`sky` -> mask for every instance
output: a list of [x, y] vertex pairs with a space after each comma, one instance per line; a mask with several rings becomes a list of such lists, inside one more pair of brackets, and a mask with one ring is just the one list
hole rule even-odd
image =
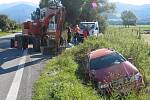
[[[119, 2], [131, 4], [138, 5], [146, 4], [150, 4], [150, 0], [108, 0], [111, 2]], [[39, 1], [41, 0], [0, 0], [0, 4], [8, 3], [17, 2], [19, 1], [20, 3], [20, 1], [31, 2], [35, 4], [39, 4]]]
[[137, 5], [150, 4], [150, 0], [108, 0], [111, 2], [119, 2], [124, 3]]
[[8, 3], [19, 2], [23, 1], [24, 2], [30, 2], [35, 4], [39, 4], [39, 1], [41, 0], [0, 0], [0, 4], [4, 4]]

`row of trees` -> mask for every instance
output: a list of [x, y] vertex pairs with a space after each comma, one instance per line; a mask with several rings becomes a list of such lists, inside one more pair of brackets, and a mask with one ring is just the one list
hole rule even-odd
[[8, 31], [17, 29], [17, 23], [13, 20], [9, 19], [8, 16], [4, 15], [0, 15], [0, 28], [2, 32], [7, 32]]
[[[97, 20], [99, 22], [100, 30], [103, 32], [105, 29], [107, 25], [106, 21], [107, 19], [107, 13], [114, 11], [115, 7], [115, 5], [111, 3], [108, 2], [108, 0], [41, 0], [40, 3], [40, 8], [48, 7], [49, 5], [50, 4], [55, 3], [59, 3], [61, 2], [66, 9], [66, 21], [68, 24], [72, 24], [73, 25], [77, 24], [81, 21], [93, 21]], [[96, 4], [98, 4], [94, 7], [92, 6]]]

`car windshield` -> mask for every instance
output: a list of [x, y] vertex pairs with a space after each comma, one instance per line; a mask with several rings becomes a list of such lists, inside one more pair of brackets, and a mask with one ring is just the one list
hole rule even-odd
[[95, 69], [93, 70], [104, 68], [109, 67], [113, 65], [122, 63], [123, 62], [127, 60], [120, 54], [116, 52], [105, 56], [96, 58], [91, 60], [90, 63], [90, 69]]
[[80, 23], [79, 27], [81, 28], [79, 29], [86, 29], [84, 28], [93, 29], [95, 28], [95, 23]]

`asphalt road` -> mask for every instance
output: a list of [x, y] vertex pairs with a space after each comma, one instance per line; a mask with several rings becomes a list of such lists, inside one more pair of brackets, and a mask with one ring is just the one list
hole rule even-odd
[[39, 53], [32, 52], [32, 50], [31, 49], [23, 50], [19, 50], [10, 48], [10, 37], [13, 37], [13, 35], [9, 35], [11, 36], [0, 37], [0, 100], [31, 100], [32, 96], [32, 88], [35, 82], [38, 78], [45, 64], [50, 58], [50, 56], [44, 56]]

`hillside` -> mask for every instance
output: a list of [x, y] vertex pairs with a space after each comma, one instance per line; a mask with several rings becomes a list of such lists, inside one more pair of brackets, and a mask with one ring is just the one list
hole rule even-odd
[[12, 19], [20, 23], [24, 21], [26, 21], [26, 20], [31, 18], [31, 13], [36, 9], [37, 5], [32, 4], [24, 2], [17, 2], [19, 3], [14, 3], [8, 4], [0, 5], [0, 14], [6, 14], [7, 15]]
[[138, 23], [150, 23], [150, 15], [149, 11], [150, 7], [150, 4], [142, 5], [135, 5], [120, 3], [115, 3], [116, 5], [116, 10], [114, 14], [112, 15], [111, 13], [108, 18], [109, 18], [110, 21], [120, 21], [121, 12], [123, 12], [125, 10], [130, 10], [135, 13], [138, 18]]

